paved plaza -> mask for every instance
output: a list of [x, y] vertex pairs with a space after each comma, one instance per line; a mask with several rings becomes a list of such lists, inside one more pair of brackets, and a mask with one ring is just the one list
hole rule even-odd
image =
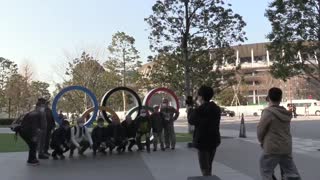
[[[0, 166], [1, 180], [53, 180], [69, 178], [78, 180], [113, 179], [129, 179], [133, 180], [137, 179], [154, 180], [185, 180], [189, 177], [201, 175], [198, 163], [196, 151], [186, 147], [186, 143], [179, 143], [175, 151], [157, 152], [151, 152], [151, 154], [144, 152], [126, 153], [122, 155], [112, 155], [92, 157], [90, 150], [87, 154], [87, 157], [83, 158], [66, 159], [65, 161], [57, 161], [49, 160], [41, 161], [41, 165], [37, 167], [31, 167], [26, 165], [27, 152], [17, 153], [0, 153]], [[255, 130], [257, 121], [259, 117], [252, 117], [246, 124], [247, 132], [247, 138], [238, 138], [239, 134], [239, 120], [236, 118], [223, 118], [221, 125], [222, 143], [218, 149], [213, 167], [213, 172], [222, 180], [260, 180], [258, 161], [261, 153], [261, 149], [257, 141]], [[316, 180], [320, 179], [319, 173], [320, 151], [316, 150], [320, 148], [320, 134], [318, 130], [320, 123], [317, 119], [311, 120], [304, 121], [304, 119], [294, 120], [292, 124], [293, 144], [294, 157], [299, 170], [304, 180]], [[176, 128], [177, 132], [187, 132], [187, 122], [183, 119], [179, 119], [176, 124]], [[0, 129], [0, 133], [5, 133], [7, 129]], [[279, 175], [278, 170], [275, 174]]]

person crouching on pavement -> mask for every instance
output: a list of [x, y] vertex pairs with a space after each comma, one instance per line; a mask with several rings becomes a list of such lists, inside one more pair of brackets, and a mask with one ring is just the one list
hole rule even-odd
[[112, 150], [115, 146], [116, 147], [118, 148], [116, 149], [119, 154], [125, 151], [127, 143], [126, 135], [125, 133], [125, 129], [121, 126], [120, 121], [112, 121], [112, 124], [108, 126], [108, 133], [111, 134], [111, 143], [110, 143], [113, 148], [111, 149], [110, 147], [110, 151], [112, 154]]
[[149, 115], [148, 117], [147, 111], [143, 109], [142, 108], [140, 116], [136, 118], [138, 119], [134, 120], [137, 121], [137, 135], [136, 139], [138, 147], [138, 150], [141, 151], [144, 149], [142, 145], [141, 140], [142, 136], [145, 136], [146, 142], [146, 144], [147, 152], [150, 153], [150, 140], [151, 124], [151, 120]]
[[92, 134], [91, 134], [93, 142], [93, 155], [96, 156], [97, 150], [102, 153], [105, 154], [106, 154], [106, 143], [107, 139], [106, 134], [106, 127], [104, 127], [104, 119], [100, 118], [97, 121], [97, 126], [92, 130]]
[[127, 139], [129, 144], [128, 147], [128, 151], [131, 152], [132, 152], [132, 148], [136, 143], [136, 139], [135, 139], [137, 131], [136, 122], [132, 120], [131, 116], [126, 116], [125, 122], [124, 120], [121, 124], [121, 126], [124, 128], [126, 136]]
[[69, 150], [69, 146], [68, 146], [70, 139], [70, 124], [68, 121], [64, 120], [63, 120], [59, 128], [55, 130], [52, 134], [50, 146], [54, 151], [52, 152], [52, 156], [54, 160], [58, 160], [58, 158], [59, 156], [61, 160], [65, 159], [65, 156], [62, 154]]
[[77, 121], [77, 123], [75, 127], [71, 128], [71, 141], [70, 154], [70, 158], [74, 157], [73, 156], [74, 151], [77, 147], [78, 151], [78, 154], [82, 156], [83, 156], [83, 154], [88, 148], [93, 146], [93, 142], [90, 134], [88, 128], [84, 126], [85, 121], [84, 120], [83, 118], [78, 118]]
[[163, 135], [164, 123], [165, 123], [161, 113], [159, 111], [159, 106], [154, 106], [154, 112], [150, 115], [152, 126], [152, 132], [154, 137], [153, 141], [153, 145], [154, 147], [153, 151], [157, 151], [158, 143], [159, 142], [160, 142], [160, 146], [162, 151], [165, 151], [164, 142], [164, 133]]

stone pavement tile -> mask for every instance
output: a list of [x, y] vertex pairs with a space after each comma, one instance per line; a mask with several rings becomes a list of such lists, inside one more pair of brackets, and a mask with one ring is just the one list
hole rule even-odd
[[[185, 143], [177, 145], [177, 149], [175, 151], [169, 150], [165, 152], [159, 151], [151, 154], [145, 153], [127, 153], [122, 155], [102, 156], [92, 157], [91, 153], [88, 153], [86, 158], [80, 158], [76, 156], [74, 159], [67, 159], [64, 161], [45, 160], [41, 162], [40, 166], [35, 167], [27, 166], [26, 163], [27, 152], [17, 153], [0, 153], [0, 168], [1, 180], [63, 180], [67, 178], [70, 179], [82, 180], [109, 179], [149, 180], [185, 180], [189, 177], [200, 175], [200, 171], [195, 150], [187, 149]], [[213, 166], [214, 173], [223, 180], [251, 180], [253, 179], [220, 163], [215, 162]]]
[[[320, 147], [320, 140], [314, 139], [300, 138], [294, 137], [292, 138], [293, 144], [293, 152], [309, 156], [315, 158], [320, 158], [320, 152], [316, 150]], [[238, 138], [239, 133], [237, 130], [225, 129], [221, 129], [221, 132], [222, 136], [235, 137], [240, 140], [256, 144], [259, 144], [256, 133], [248, 131], [246, 132], [247, 138]]]
[[139, 180], [143, 179], [148, 180], [155, 180], [141, 158], [139, 154], [135, 153], [133, 154], [115, 155], [104, 157], [106, 156], [98, 156], [94, 159], [90, 153], [87, 157], [83, 158], [66, 159], [65, 161], [57, 161], [49, 160], [41, 161], [41, 165], [36, 167], [26, 166], [26, 159], [27, 153], [12, 153], [12, 156], [7, 153], [3, 155], [0, 153], [0, 167], [1, 165], [0, 174], [1, 174], [0, 179], [3, 180], [63, 180], [67, 179], [74, 180], [92, 180], [109, 179], [120, 180], [122, 179]]
[[[185, 180], [189, 177], [192, 177], [201, 175], [199, 167], [197, 158], [197, 154], [195, 150], [187, 149], [184, 144], [178, 144], [176, 151], [156, 152], [156, 156], [149, 154], [142, 154], [143, 159], [156, 180]], [[239, 172], [220, 163], [214, 162], [213, 167], [213, 173], [223, 180], [253, 180], [253, 179]]]
[[188, 177], [188, 180], [222, 180], [220, 178], [214, 175], [213, 176], [207, 177], [200, 176], [196, 177]]

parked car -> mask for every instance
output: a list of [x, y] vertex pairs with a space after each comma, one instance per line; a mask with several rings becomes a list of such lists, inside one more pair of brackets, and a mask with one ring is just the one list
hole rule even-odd
[[223, 107], [221, 109], [221, 116], [225, 116], [234, 117], [235, 116], [235, 112], [227, 109]]

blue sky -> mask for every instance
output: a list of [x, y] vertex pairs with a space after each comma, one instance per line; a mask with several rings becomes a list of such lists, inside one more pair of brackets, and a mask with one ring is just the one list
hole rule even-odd
[[[33, 67], [35, 79], [46, 81], [52, 85], [62, 80], [61, 76], [69, 60], [79, 55], [83, 49], [104, 61], [106, 56], [106, 48], [109, 44], [111, 40], [112, 34], [118, 31], [123, 31], [135, 38], [137, 48], [141, 53], [143, 62], [150, 53], [149, 48], [147, 25], [144, 21], [144, 18], [151, 14], [151, 8], [156, 0], [65, 0], [0, 0], [0, 57], [4, 57], [14, 61], [20, 65], [28, 63]], [[270, 24], [264, 16], [265, 9], [270, 0], [226, 0], [233, 4], [233, 10], [242, 15], [247, 24], [246, 30], [248, 39], [247, 43], [266, 42], [265, 36], [270, 30]]]

